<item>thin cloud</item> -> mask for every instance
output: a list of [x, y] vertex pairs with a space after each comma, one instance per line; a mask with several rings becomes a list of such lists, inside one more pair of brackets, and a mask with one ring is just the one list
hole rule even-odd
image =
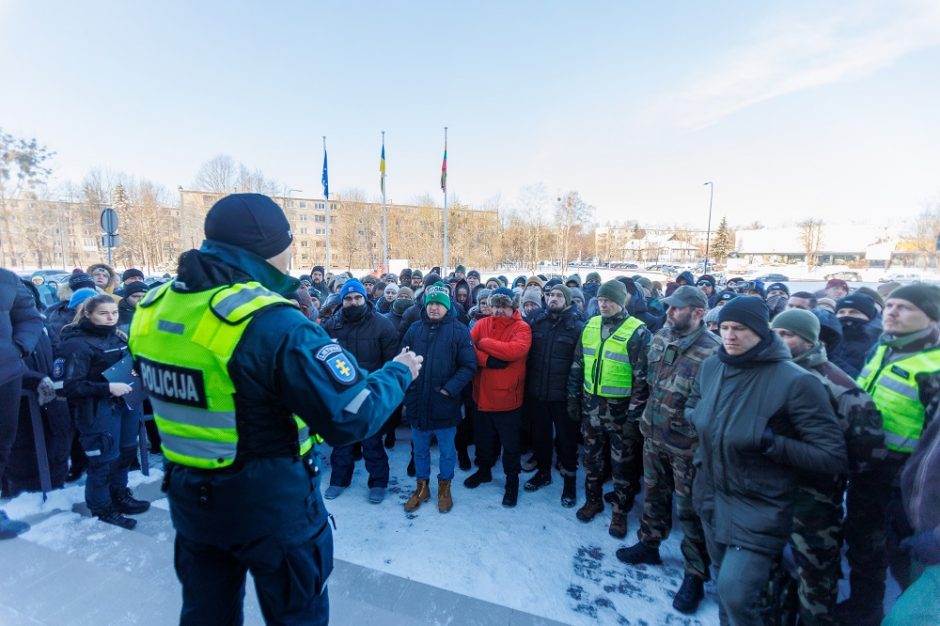
[[914, 2], [891, 2], [877, 6], [861, 4], [836, 15], [796, 21], [778, 21], [761, 40], [731, 53], [727, 62], [716, 68], [705, 68], [699, 74], [705, 77], [689, 88], [669, 96], [671, 113], [681, 126], [696, 129], [707, 127], [736, 112], [756, 104], [799, 91], [864, 76], [893, 63], [912, 52], [940, 45], [940, 3], [933, 0], [919, 0]]

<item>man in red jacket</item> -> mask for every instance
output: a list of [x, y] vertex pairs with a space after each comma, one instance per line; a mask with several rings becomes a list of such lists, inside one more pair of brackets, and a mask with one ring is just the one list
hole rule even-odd
[[475, 422], [475, 441], [479, 470], [464, 481], [465, 487], [473, 489], [483, 483], [492, 481], [491, 469], [495, 462], [497, 433], [503, 448], [503, 467], [506, 477], [503, 506], [515, 507], [518, 496], [518, 475], [520, 471], [520, 446], [521, 410], [524, 392], [526, 359], [531, 345], [531, 329], [515, 308], [512, 291], [506, 288], [498, 288], [488, 297], [492, 315], [479, 320], [471, 330], [471, 336], [476, 352], [478, 367], [473, 383], [473, 398], [477, 406]]

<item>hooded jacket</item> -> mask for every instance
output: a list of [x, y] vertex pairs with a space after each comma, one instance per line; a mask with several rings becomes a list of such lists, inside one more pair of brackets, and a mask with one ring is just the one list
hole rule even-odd
[[676, 276], [675, 281], [677, 283], [681, 280], [685, 280], [687, 285], [694, 286], [696, 285], [696, 281], [694, 275], [689, 271], [683, 271]]
[[453, 427], [459, 424], [461, 417], [462, 392], [472, 381], [476, 368], [476, 356], [469, 332], [464, 325], [459, 323], [451, 310], [439, 321], [432, 321], [427, 315], [426, 310], [422, 310], [422, 319], [411, 326], [405, 334], [401, 346], [407, 346], [417, 354], [424, 357], [422, 373], [407, 389], [405, 397], [405, 421], [423, 431]]
[[881, 328], [870, 321], [865, 321], [855, 318], [838, 318], [842, 331], [842, 339], [838, 346], [831, 355], [831, 361], [853, 378], [857, 378], [873, 347], [876, 346], [881, 335]]
[[825, 390], [815, 376], [792, 362], [787, 346], [773, 333], [747, 354], [722, 361], [727, 357], [723, 348], [703, 362], [686, 405], [686, 415], [699, 433], [699, 444], [693, 462], [697, 470], [692, 492], [695, 510], [711, 529], [715, 543], [737, 546], [772, 556], [778, 555], [788, 540], [792, 519], [792, 503], [800, 472], [844, 473], [848, 470], [845, 440]]
[[[480, 410], [494, 412], [515, 410], [522, 405], [524, 393], [526, 366], [526, 360], [531, 344], [531, 331], [529, 326], [521, 317], [520, 312], [516, 309], [511, 317], [502, 317], [488, 316], [478, 321], [470, 332], [476, 352], [478, 369], [473, 381], [473, 398]], [[490, 360], [491, 357], [507, 364], [502, 367]]]

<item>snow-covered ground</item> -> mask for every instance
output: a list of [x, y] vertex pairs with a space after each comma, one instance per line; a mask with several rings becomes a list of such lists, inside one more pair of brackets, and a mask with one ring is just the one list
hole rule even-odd
[[[503, 478], [500, 467], [494, 468], [494, 481], [469, 491], [461, 483], [469, 473], [458, 469], [453, 488], [454, 509], [441, 515], [436, 508], [436, 448], [432, 450], [432, 500], [410, 515], [402, 509], [416, 482], [405, 473], [409, 457], [409, 432], [400, 428], [397, 446], [390, 452], [391, 480], [385, 502], [374, 506], [367, 501], [367, 475], [362, 462], [358, 462], [351, 487], [327, 505], [336, 520], [335, 553], [336, 559], [566, 624], [717, 625], [717, 608], [711, 587], [697, 615], [684, 616], [671, 609], [672, 596], [683, 578], [678, 532], [662, 546], [664, 565], [628, 567], [616, 560], [615, 549], [635, 542], [639, 503], [630, 517], [627, 541], [619, 541], [607, 535], [610, 507], [591, 524], [579, 523], [572, 510], [560, 507], [561, 478], [555, 473], [552, 485], [535, 493], [521, 491], [516, 509], [502, 508]], [[39, 606], [42, 596], [25, 593], [17, 599], [17, 584], [26, 589], [45, 574], [58, 554], [85, 564], [101, 566], [100, 581], [75, 581], [94, 589], [118, 589], [122, 572], [128, 580], [142, 573], [148, 578], [145, 601], [163, 598], [170, 616], [178, 605], [179, 590], [172, 567], [172, 528], [166, 515], [166, 499], [154, 501], [155, 512], [141, 516], [137, 530], [129, 533], [81, 515], [84, 488], [79, 483], [52, 493], [44, 504], [38, 494], [24, 494], [2, 506], [12, 518], [29, 518], [34, 527], [20, 539], [42, 548], [42, 559], [29, 561], [24, 557], [5, 558], [7, 605], [46, 623], [55, 623], [60, 606]], [[132, 483], [152, 498], [159, 498], [160, 470], [152, 470], [150, 478], [132, 473]], [[143, 599], [127, 600], [124, 623], [156, 623], [135, 616]], [[50, 603], [61, 602], [84, 611], [87, 604], [68, 595], [74, 589], [67, 589]], [[329, 447], [322, 448], [323, 489], [329, 482]], [[579, 500], [583, 500], [583, 481], [579, 477]]]
[[[437, 511], [437, 449], [432, 448], [432, 499], [410, 515], [401, 508], [415, 487], [415, 479], [407, 476], [410, 436], [401, 428], [397, 445], [390, 453], [391, 477], [386, 500], [377, 506], [368, 502], [367, 474], [362, 462], [358, 463], [352, 484], [340, 497], [326, 504], [336, 521], [335, 556], [340, 559], [558, 621], [573, 624], [718, 624], [717, 606], [711, 591], [695, 616], [685, 616], [671, 609], [672, 597], [683, 578], [679, 528], [662, 547], [663, 566], [626, 566], [615, 558], [616, 549], [635, 543], [640, 504], [631, 513], [626, 541], [616, 540], [607, 533], [611, 507], [588, 525], [576, 520], [575, 510], [560, 507], [561, 477], [555, 472], [552, 485], [530, 494], [520, 487], [519, 503], [513, 510], [501, 506], [504, 479], [499, 462], [494, 469], [494, 481], [469, 491], [461, 483], [471, 472], [457, 469], [453, 487], [454, 509], [444, 515]], [[329, 448], [323, 447], [323, 487], [329, 484]], [[583, 474], [579, 482], [579, 507], [583, 498]], [[530, 475], [523, 473], [521, 483]]]

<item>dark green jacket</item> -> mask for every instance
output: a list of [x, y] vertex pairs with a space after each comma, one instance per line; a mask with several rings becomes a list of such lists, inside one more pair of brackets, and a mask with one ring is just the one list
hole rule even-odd
[[[748, 363], [739, 366], [726, 364], [717, 355], [709, 358], [702, 365], [686, 406], [686, 414], [697, 430], [700, 442], [694, 458], [697, 472], [693, 488], [693, 501], [696, 511], [711, 528], [716, 542], [773, 555], [779, 554], [788, 539], [792, 517], [792, 501], [800, 471], [844, 473], [848, 470], [845, 440], [825, 389], [815, 376], [792, 362], [787, 347], [773, 334], [769, 343], [754, 354]], [[762, 435], [769, 426], [773, 434], [770, 447], [762, 447]]]

